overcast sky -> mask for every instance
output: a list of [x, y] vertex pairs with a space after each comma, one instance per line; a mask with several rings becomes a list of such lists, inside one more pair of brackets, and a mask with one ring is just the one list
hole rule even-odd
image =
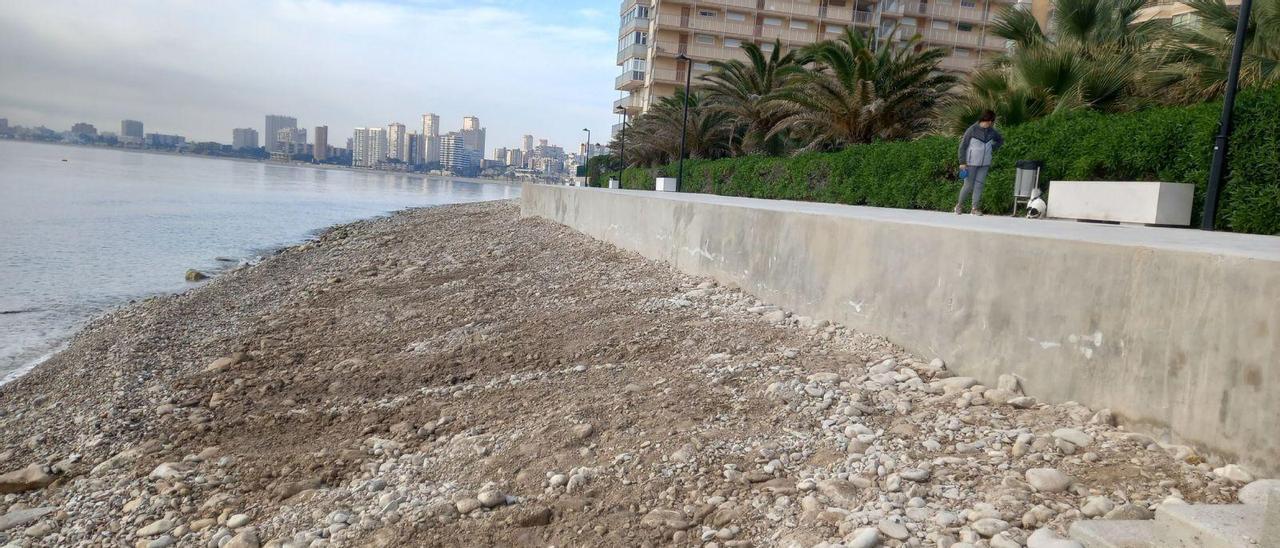
[[95, 124], [100, 131], [119, 131], [120, 119], [142, 119], [148, 132], [185, 134], [189, 139], [230, 142], [233, 127], [253, 127], [262, 133], [265, 113], [295, 116], [301, 127], [330, 126], [330, 144], [343, 147], [354, 126], [384, 126], [396, 120], [420, 131], [423, 112], [439, 113], [444, 130], [460, 129], [463, 115], [477, 115], [488, 130], [486, 157], [498, 146], [518, 146], [520, 136], [528, 132], [574, 151], [584, 139], [582, 128], [592, 128], [594, 141], [605, 141], [611, 124], [618, 20], [616, 0], [225, 0], [205, 1], [128, 0], [4, 0], [0, 15], [0, 115], [14, 125], [45, 125], [62, 131], [78, 120]]

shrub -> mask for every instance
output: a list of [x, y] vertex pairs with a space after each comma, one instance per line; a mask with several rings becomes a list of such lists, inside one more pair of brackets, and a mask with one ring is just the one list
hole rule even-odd
[[[1193, 224], [1198, 224], [1222, 103], [1206, 103], [1187, 107], [1164, 107], [1123, 114], [1104, 114], [1086, 111], [1052, 116], [1026, 124], [1002, 129], [1007, 145], [998, 153], [984, 190], [982, 206], [988, 213], [1011, 213], [1015, 160], [1043, 160], [1042, 188], [1051, 180], [1153, 180], [1196, 184]], [[958, 138], [935, 136], [916, 140], [855, 145], [833, 153], [812, 153], [786, 158], [750, 156], [715, 160], [686, 160], [683, 191], [761, 198], [812, 201], [913, 209], [950, 210], [962, 184], [956, 179]], [[1218, 226], [1223, 230], [1280, 235], [1280, 88], [1242, 92], [1237, 102], [1227, 181], [1220, 203]], [[624, 175], [623, 188], [652, 189], [654, 176], [675, 176], [676, 164], [653, 169], [629, 168]]]

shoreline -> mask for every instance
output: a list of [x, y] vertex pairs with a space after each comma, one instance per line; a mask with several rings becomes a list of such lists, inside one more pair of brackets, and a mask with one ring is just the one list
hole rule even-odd
[[315, 164], [300, 162], [281, 162], [269, 160], [258, 160], [246, 158], [215, 156], [145, 149], [88, 145], [59, 142], [9, 139], [0, 139], [0, 144], [5, 142], [68, 147], [82, 149], [127, 152], [186, 158], [198, 158], [212, 160], [224, 160], [278, 167], [312, 168], [310, 169], [341, 171], [382, 175], [413, 177], [424, 180], [431, 179], [452, 180], [482, 184], [495, 184], [507, 186], [519, 186], [521, 182], [502, 179], [494, 179], [475, 177], [464, 177], [426, 174], [422, 173], [389, 171], [359, 168], [330, 164]]
[[461, 545], [685, 545], [708, 535], [726, 547], [850, 541], [867, 535], [932, 544], [960, 539], [999, 536], [1020, 544], [1035, 530], [1057, 535], [1085, 512], [1133, 517], [1168, 501], [1232, 502], [1240, 484], [1214, 475], [1208, 464], [1111, 425], [1108, 412], [1069, 404], [1048, 405], [1020, 396], [1016, 382], [988, 388], [877, 337], [782, 310], [733, 287], [683, 274], [545, 220], [520, 218], [517, 204], [501, 201], [419, 208], [331, 227], [317, 237], [179, 294], [138, 301], [94, 320], [63, 351], [0, 391], [0, 469], [14, 495], [0, 499], [0, 517], [24, 516], [23, 526], [0, 532], [0, 543], [150, 545], [306, 546], [319, 539], [336, 546]]

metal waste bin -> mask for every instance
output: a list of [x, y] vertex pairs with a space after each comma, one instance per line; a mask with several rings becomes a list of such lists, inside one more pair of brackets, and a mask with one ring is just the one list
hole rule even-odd
[[1033, 197], [1033, 191], [1039, 187], [1040, 172], [1044, 165], [1043, 161], [1033, 160], [1020, 160], [1015, 163], [1016, 171], [1014, 186], [1014, 199], [1013, 216], [1017, 215], [1019, 205], [1029, 203]]

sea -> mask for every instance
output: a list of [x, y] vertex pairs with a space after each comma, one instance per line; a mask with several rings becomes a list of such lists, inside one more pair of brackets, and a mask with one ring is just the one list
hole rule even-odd
[[519, 186], [447, 178], [84, 147], [0, 140], [0, 384], [10, 381], [59, 350], [86, 321], [119, 305], [150, 296], [184, 291], [197, 285], [183, 279], [188, 268], [212, 273], [255, 261], [281, 247], [305, 241], [326, 227], [408, 208], [514, 198], [520, 195]]

